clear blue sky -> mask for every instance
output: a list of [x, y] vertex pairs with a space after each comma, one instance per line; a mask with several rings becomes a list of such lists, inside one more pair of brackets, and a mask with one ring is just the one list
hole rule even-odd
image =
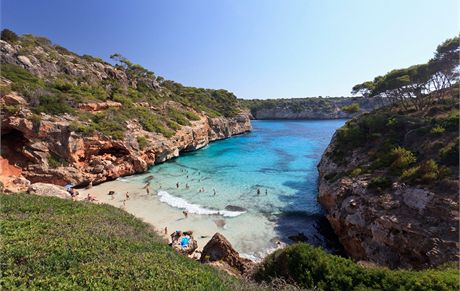
[[224, 88], [243, 98], [258, 98], [324, 96], [348, 96], [352, 86], [393, 69], [427, 61], [439, 43], [459, 33], [459, 0], [351, 0], [347, 1], [293, 0], [210, 0], [156, 1], [40, 0], [1, 0], [1, 26], [10, 28], [19, 34], [28, 33], [46, 36], [54, 42], [80, 54], [91, 54], [107, 60], [110, 54], [117, 52], [162, 76], [188, 85], [211, 88]]

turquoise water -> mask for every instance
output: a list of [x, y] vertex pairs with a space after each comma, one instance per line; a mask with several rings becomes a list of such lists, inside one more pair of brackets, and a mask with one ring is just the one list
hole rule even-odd
[[214, 214], [231, 219], [238, 216], [263, 216], [273, 224], [279, 240], [289, 242], [288, 236], [302, 231], [313, 243], [324, 244], [325, 239], [318, 229], [318, 218], [323, 216], [321, 208], [317, 202], [317, 165], [335, 130], [344, 124], [345, 120], [322, 120], [320, 121], [252, 121], [253, 131], [250, 133], [215, 142], [200, 150], [189, 153], [184, 153], [178, 158], [151, 168], [148, 174], [127, 178], [133, 182], [145, 183], [146, 176], [153, 175], [151, 186], [158, 194], [158, 198], [172, 207], [181, 208], [200, 215]]

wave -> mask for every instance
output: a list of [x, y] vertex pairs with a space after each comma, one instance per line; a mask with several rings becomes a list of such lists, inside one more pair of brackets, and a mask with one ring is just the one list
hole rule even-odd
[[126, 178], [119, 177], [115, 179], [118, 181], [125, 182], [130, 182], [130, 180]]
[[236, 217], [246, 212], [244, 211], [240, 211], [218, 210], [205, 208], [199, 205], [190, 203], [184, 199], [179, 197], [174, 196], [165, 191], [160, 191], [156, 194], [159, 196], [159, 200], [175, 208], [184, 209], [191, 213], [202, 215], [220, 215], [226, 217]]

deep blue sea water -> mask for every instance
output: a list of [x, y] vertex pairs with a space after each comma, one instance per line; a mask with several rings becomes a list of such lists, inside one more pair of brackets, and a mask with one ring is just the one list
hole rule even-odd
[[[264, 217], [270, 222], [278, 240], [289, 242], [289, 236], [303, 232], [311, 243], [323, 245], [328, 244], [327, 239], [322, 231], [324, 220], [322, 210], [317, 201], [317, 183], [318, 173], [316, 167], [335, 130], [343, 125], [346, 120], [324, 120], [310, 121], [252, 121], [253, 132], [215, 142], [202, 149], [189, 153], [183, 153], [180, 157], [162, 164], [152, 167], [147, 175], [153, 175], [155, 182], [151, 185], [158, 194], [159, 200], [173, 207], [186, 209], [191, 213], [203, 215], [216, 213], [231, 220], [233, 216], [246, 217], [249, 225], [252, 217]], [[129, 177], [129, 180], [141, 183], [146, 175]]]

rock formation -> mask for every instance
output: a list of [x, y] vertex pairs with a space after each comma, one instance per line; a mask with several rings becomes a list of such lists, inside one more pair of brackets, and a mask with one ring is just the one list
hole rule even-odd
[[[449, 261], [459, 261], [458, 224], [459, 219], [458, 174], [458, 162], [439, 157], [441, 143], [446, 149], [457, 149], [458, 160], [458, 130], [446, 131], [441, 135], [433, 135], [429, 129], [433, 123], [445, 120], [445, 115], [437, 116], [433, 114], [425, 122], [421, 113], [407, 113], [403, 112], [399, 115], [389, 111], [379, 111], [350, 121], [334, 135], [318, 166], [319, 172], [319, 193], [318, 200], [327, 212], [327, 217], [347, 253], [354, 259], [368, 261], [393, 268], [414, 268], [418, 269], [436, 266]], [[415, 154], [417, 161], [412, 161], [405, 173], [396, 167], [398, 162], [392, 154], [391, 147], [385, 146], [390, 141], [396, 141]], [[432, 172], [422, 178], [428, 181], [419, 180], [412, 181], [404, 178], [426, 166], [428, 162], [432, 166]], [[349, 141], [343, 142], [344, 136], [353, 129], [355, 144]], [[439, 107], [431, 112], [446, 112], [446, 108]], [[390, 119], [396, 127], [387, 126]], [[363, 138], [368, 132], [372, 133], [369, 137]], [[419, 136], [415, 138], [411, 135], [416, 132]], [[358, 139], [365, 140], [359, 143]]]
[[232, 246], [228, 240], [220, 233], [216, 233], [206, 245], [203, 249], [200, 259], [202, 263], [210, 263], [217, 262], [224, 263], [230, 267], [237, 270], [240, 274], [244, 274], [250, 271], [254, 267], [254, 263], [250, 259], [241, 258], [239, 254]]
[[[309, 98], [276, 99], [258, 100], [241, 100], [242, 103], [249, 107], [252, 115], [254, 119], [267, 120], [274, 120], [278, 119], [285, 120], [310, 119], [314, 120], [323, 119], [348, 119], [360, 113], [369, 112], [382, 106], [389, 101], [378, 97], [371, 98], [355, 97], [331, 97], [327, 98], [313, 97]], [[358, 111], [348, 111], [343, 109], [353, 104], [359, 105]]]
[[[210, 142], [251, 131], [249, 112], [240, 109], [235, 96], [223, 90], [187, 88], [213, 102], [212, 108], [194, 103], [195, 97], [185, 97], [165, 86], [160, 86], [157, 76], [138, 65], [134, 68], [142, 73], [133, 74], [119, 66], [113, 66], [97, 58], [77, 55], [42, 38], [24, 36], [20, 42], [10, 43], [0, 40], [0, 61], [9, 71], [2, 70], [0, 81], [2, 92], [0, 103], [2, 109], [1, 120], [1, 169], [0, 180], [8, 191], [26, 190], [29, 182], [43, 182], [61, 185], [70, 184], [84, 186], [90, 183], [96, 184], [122, 176], [143, 172], [153, 165], [178, 156], [181, 152], [192, 151], [206, 146]], [[123, 117], [121, 134], [116, 137], [94, 128], [94, 118], [100, 115], [102, 120], [128, 108], [135, 114]], [[69, 110], [62, 113], [53, 113], [53, 101]], [[111, 99], [113, 94], [124, 100], [125, 104]], [[45, 98], [48, 94], [55, 94], [51, 102]], [[144, 124], [136, 113], [143, 113]], [[112, 121], [108, 128], [119, 125]], [[150, 127], [145, 126], [146, 121], [150, 123]]]

